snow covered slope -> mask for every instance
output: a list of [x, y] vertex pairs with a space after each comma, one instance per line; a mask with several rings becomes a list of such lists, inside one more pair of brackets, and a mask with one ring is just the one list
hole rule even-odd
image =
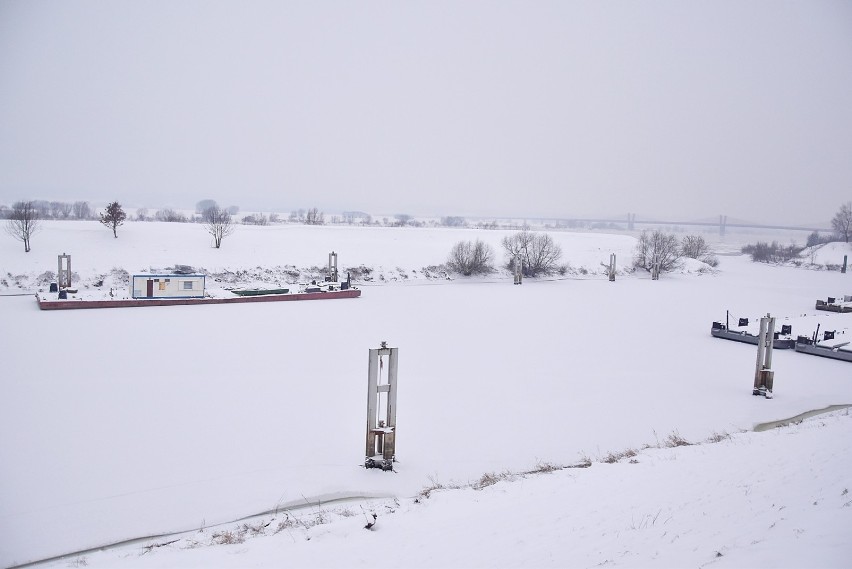
[[311, 506], [214, 528], [132, 544], [111, 550], [77, 555], [57, 562], [52, 566], [125, 567], [375, 567], [378, 558], [384, 567], [775, 567], [848, 567], [850, 553], [849, 530], [852, 519], [852, 417], [847, 410], [806, 420], [800, 424], [761, 433], [738, 433], [694, 446], [639, 450], [615, 463], [593, 463], [590, 468], [547, 471], [523, 475], [486, 475], [463, 489], [437, 489], [413, 498]]

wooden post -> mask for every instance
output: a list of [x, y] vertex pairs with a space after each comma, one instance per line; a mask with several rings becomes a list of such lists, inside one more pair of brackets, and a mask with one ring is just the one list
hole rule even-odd
[[614, 253], [610, 255], [610, 260], [608, 272], [608, 280], [613, 283], [616, 279], [616, 256]]

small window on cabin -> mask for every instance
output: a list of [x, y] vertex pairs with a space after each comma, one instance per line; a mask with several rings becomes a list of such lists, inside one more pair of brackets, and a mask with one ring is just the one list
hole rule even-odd
[[159, 290], [162, 291], [166, 290], [166, 282], [161, 280], [158, 284], [159, 284]]
[[191, 281], [184, 281], [183, 284], [183, 289], [186, 290], [192, 290], [193, 288], [193, 282]]

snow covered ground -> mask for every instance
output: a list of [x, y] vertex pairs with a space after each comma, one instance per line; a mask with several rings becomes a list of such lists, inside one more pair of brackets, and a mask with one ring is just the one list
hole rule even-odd
[[461, 489], [436, 489], [411, 498], [375, 500], [341, 504], [314, 504], [221, 526], [134, 543], [103, 552], [87, 552], [56, 561], [50, 566], [127, 567], [214, 567], [278, 566], [313, 567], [375, 567], [378, 559], [383, 566], [434, 567], [848, 567], [852, 496], [849, 492], [852, 463], [852, 419], [847, 410], [806, 420], [797, 425], [761, 433], [738, 433], [691, 446], [631, 450], [622, 459], [593, 463], [587, 468], [552, 470], [543, 464], [537, 472], [518, 475], [488, 474]]
[[[736, 434], [757, 424], [836, 404], [852, 403], [852, 365], [783, 351], [775, 351], [775, 400], [751, 397], [755, 348], [710, 337], [710, 323], [730, 312], [755, 319], [767, 312], [852, 334], [852, 314], [816, 313], [815, 299], [852, 292], [850, 274], [754, 264], [745, 257], [723, 257], [717, 272], [700, 271], [695, 263], [656, 282], [639, 272], [608, 283], [598, 267], [614, 251], [626, 266], [634, 243], [632, 236], [553, 232], [575, 270], [564, 280], [531, 281], [515, 288], [502, 272], [483, 279], [423, 279], [423, 268], [442, 263], [456, 240], [480, 237], [497, 246], [504, 231], [281, 226], [240, 228], [216, 251], [199, 225], [132, 223], [119, 229], [119, 240], [97, 223], [55, 222], [36, 235], [29, 255], [11, 239], [0, 240], [0, 293], [21, 290], [56, 268], [56, 254], [69, 252], [80, 283], [95, 283], [112, 275], [183, 263], [222, 273], [262, 274], [266, 268], [323, 266], [330, 250], [338, 251], [342, 267], [371, 267], [374, 277], [360, 299], [317, 302], [40, 312], [32, 297], [0, 297], [0, 344], [5, 348], [0, 417], [0, 565], [11, 565], [147, 535], [196, 530], [262, 512], [344, 497], [387, 496], [402, 514], [389, 524], [381, 501], [377, 531], [365, 532], [360, 502], [349, 506], [358, 515], [312, 529], [308, 546], [292, 530], [234, 545], [184, 550], [172, 545], [139, 557], [130, 545], [119, 557], [87, 555], [90, 564], [217, 565], [359, 565], [373, 558], [375, 538], [398, 542], [398, 565], [640, 565], [719, 564], [777, 566], [812, 559], [839, 566], [852, 547], [834, 539], [836, 527], [850, 529], [850, 508], [833, 502], [849, 485], [848, 418], [825, 419], [828, 427], [786, 432], [802, 435]], [[367, 350], [384, 340], [400, 349], [397, 473], [362, 470]], [[439, 492], [417, 505], [410, 501], [427, 485], [465, 485], [491, 473], [531, 471], [542, 463], [571, 464], [662, 441], [675, 432], [690, 442], [725, 432], [736, 435], [716, 445], [647, 451], [633, 464], [602, 464], [500, 483], [480, 491]], [[535, 556], [476, 557], [520, 538]], [[814, 457], [783, 461], [781, 441], [805, 440]], [[776, 487], [790, 489], [777, 516], [751, 494], [773, 495]], [[754, 540], [740, 526], [768, 525], [783, 518], [787, 539], [764, 529]], [[457, 558], [424, 555], [445, 540], [463, 550]], [[519, 515], [513, 536], [496, 525], [497, 511], [508, 521]], [[812, 494], [825, 508], [805, 509], [801, 501]], [[702, 473], [704, 483], [694, 487], [684, 483]], [[753, 477], [766, 464], [766, 485]], [[585, 552], [574, 562], [567, 555], [578, 547]], [[736, 468], [712, 470], [719, 462]], [[746, 464], [752, 454], [766, 460]], [[421, 548], [413, 536], [425, 532]]]

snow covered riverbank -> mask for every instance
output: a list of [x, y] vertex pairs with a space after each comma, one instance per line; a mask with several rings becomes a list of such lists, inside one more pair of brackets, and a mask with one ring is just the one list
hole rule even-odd
[[763, 433], [721, 434], [699, 445], [627, 450], [619, 461], [615, 455], [584, 468], [554, 470], [542, 463], [538, 472], [523, 475], [487, 474], [461, 489], [430, 487], [415, 497], [313, 505], [270, 514], [245, 521], [68, 557], [48, 566], [129, 567], [269, 567], [285, 565], [300, 567], [374, 567], [377, 559], [389, 567], [847, 567], [851, 549], [848, 534], [852, 519], [852, 415], [843, 410]]

